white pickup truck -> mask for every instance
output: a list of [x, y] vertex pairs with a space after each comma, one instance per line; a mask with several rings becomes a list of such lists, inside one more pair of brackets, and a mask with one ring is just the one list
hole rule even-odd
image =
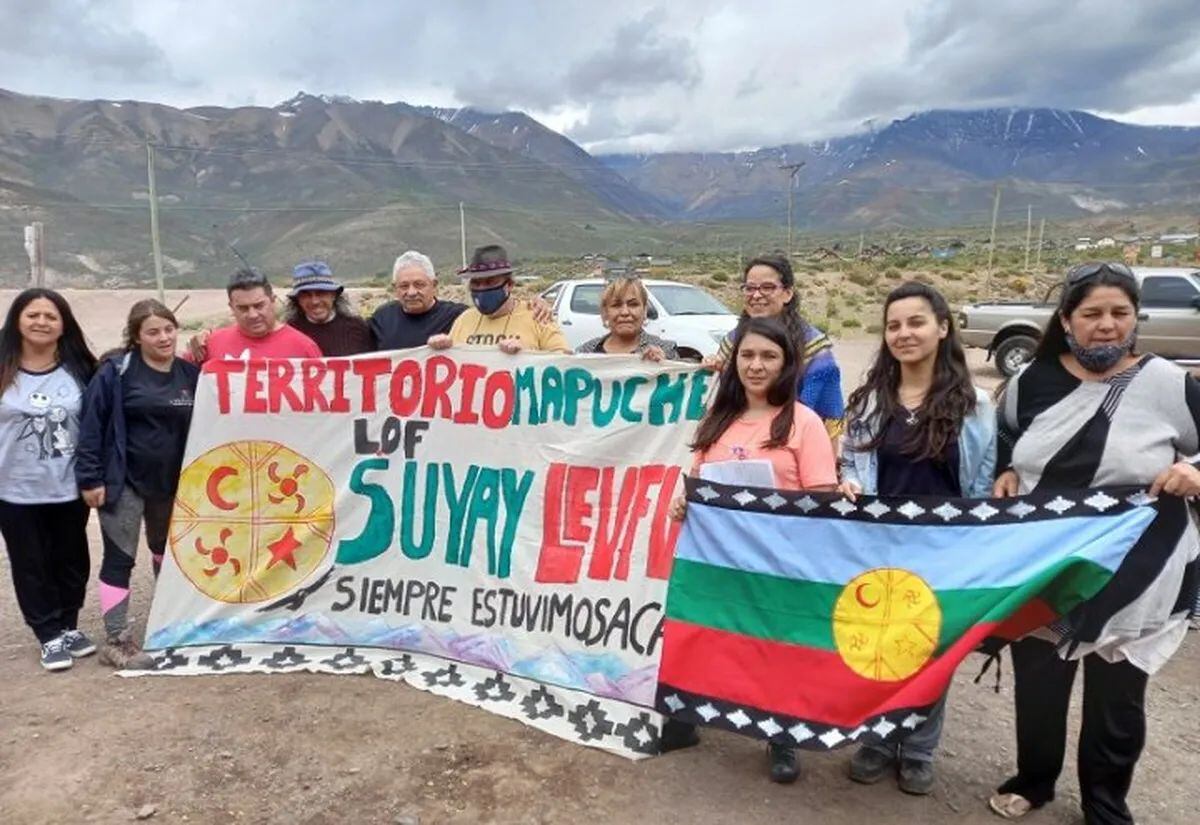
[[[648, 333], [675, 342], [681, 359], [697, 361], [717, 351], [720, 342], [737, 324], [738, 316], [713, 296], [694, 285], [663, 280], [642, 279], [649, 296], [645, 329]], [[552, 306], [571, 347], [576, 348], [585, 341], [606, 334], [600, 315], [600, 296], [606, 284], [604, 279], [559, 280], [540, 294]]]

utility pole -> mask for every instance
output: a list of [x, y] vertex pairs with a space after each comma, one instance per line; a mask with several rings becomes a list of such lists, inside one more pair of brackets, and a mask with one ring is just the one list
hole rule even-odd
[[860, 239], [858, 247], [857, 257], [861, 259], [864, 251], [865, 243], [865, 230], [860, 232]]
[[804, 161], [791, 164], [781, 164], [779, 168], [788, 171], [789, 175], [788, 182], [788, 202], [787, 223], [788, 227], [787, 246], [787, 255], [790, 260], [793, 250], [793, 206], [795, 183], [798, 172], [806, 165]]
[[460, 238], [461, 246], [462, 268], [466, 270], [467, 264], [465, 221], [464, 203], [460, 201], [459, 205], [460, 221]]
[[158, 209], [158, 202], [156, 186], [155, 161], [154, 146], [147, 141], [146, 145], [150, 212], [152, 249], [158, 295], [161, 302], [165, 300], [163, 271], [159, 232]]
[[44, 224], [38, 220], [29, 225], [24, 229], [25, 247], [30, 263], [30, 285], [36, 287], [45, 287], [45, 251]]
[[1027, 210], [1027, 233], [1025, 249], [1025, 261], [1024, 270], [1027, 274], [1030, 269], [1030, 257], [1032, 237], [1032, 206], [1030, 203]]
[[1043, 217], [1040, 222], [1038, 239], [1036, 257], [1036, 266], [1040, 269], [1041, 256], [1043, 245], [1045, 222], [1045, 218]]
[[987, 274], [989, 279], [992, 275], [995, 249], [995, 241], [997, 221], [1000, 201], [1000, 184], [996, 183], [994, 191], [994, 199], [990, 238], [989, 245], [988, 270]]

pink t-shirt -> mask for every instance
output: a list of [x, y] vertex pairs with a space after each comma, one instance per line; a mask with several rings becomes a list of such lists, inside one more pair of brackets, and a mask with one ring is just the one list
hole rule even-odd
[[[694, 457], [692, 475], [701, 475], [701, 465], [711, 465], [723, 462], [768, 462], [774, 477], [774, 488], [785, 490], [797, 490], [837, 484], [837, 477], [832, 443], [823, 422], [810, 408], [796, 402], [792, 432], [786, 446], [766, 449], [762, 446], [770, 437], [770, 429], [773, 416], [765, 416], [756, 420], [737, 419], [728, 427], [715, 444]], [[713, 473], [713, 480], [721, 481], [719, 474]]]
[[214, 330], [208, 339], [207, 359], [228, 359], [243, 360], [249, 358], [322, 358], [322, 352], [313, 340], [289, 325], [282, 325], [266, 336], [255, 338], [245, 336], [237, 326], [233, 325]]

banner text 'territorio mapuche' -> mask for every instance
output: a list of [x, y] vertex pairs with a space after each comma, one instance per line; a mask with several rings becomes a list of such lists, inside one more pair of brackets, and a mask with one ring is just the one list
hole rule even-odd
[[[628, 375], [614, 379], [601, 379], [585, 366], [525, 365], [500, 371], [469, 361], [436, 354], [423, 360], [391, 356], [284, 360], [211, 360], [203, 368], [215, 377], [220, 413], [260, 414], [295, 413], [307, 414], [387, 412], [403, 418], [442, 419], [458, 424], [481, 424], [490, 429], [549, 423], [603, 427], [622, 422], [664, 426], [701, 419], [712, 374], [705, 371], [672, 374]], [[244, 374], [244, 387], [235, 387], [230, 377]]]

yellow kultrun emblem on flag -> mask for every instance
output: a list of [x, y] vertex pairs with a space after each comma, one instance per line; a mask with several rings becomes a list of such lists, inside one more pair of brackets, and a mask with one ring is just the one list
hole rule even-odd
[[214, 600], [231, 603], [251, 603], [273, 598], [289, 591], [311, 574], [327, 556], [333, 538], [335, 489], [328, 475], [310, 460], [282, 444], [268, 441], [236, 441], [211, 449], [195, 459], [182, 471], [171, 521], [169, 537], [172, 554], [181, 571], [197, 589]]
[[858, 675], [877, 681], [899, 681], [914, 675], [933, 655], [936, 650], [942, 621], [941, 610], [934, 592], [920, 576], [900, 568], [879, 568], [859, 574], [845, 586], [835, 603], [833, 615], [833, 634], [838, 651], [845, 664]]

